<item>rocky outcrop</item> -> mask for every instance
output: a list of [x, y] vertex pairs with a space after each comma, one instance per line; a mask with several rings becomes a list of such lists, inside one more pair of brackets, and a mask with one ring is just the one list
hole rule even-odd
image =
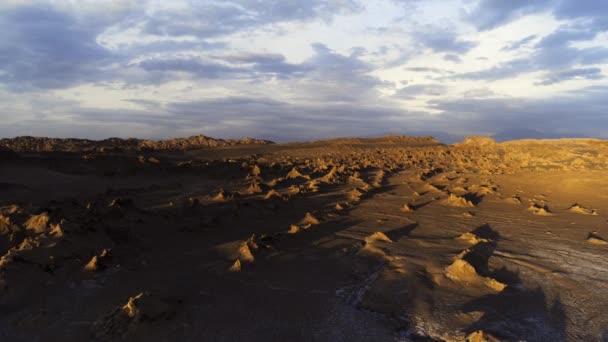
[[205, 148], [253, 144], [271, 144], [272, 141], [247, 138], [239, 140], [237, 139], [218, 139], [207, 137], [203, 135], [198, 135], [185, 138], [177, 138], [165, 140], [144, 140], [132, 138], [125, 139], [119, 138], [112, 138], [101, 140], [95, 140], [68, 138], [64, 139], [56, 138], [23, 136], [10, 139], [0, 139], [0, 148], [17, 152], [50, 152], [54, 151], [63, 152], [89, 152], [96, 151], [100, 152], [122, 150], [187, 150]]

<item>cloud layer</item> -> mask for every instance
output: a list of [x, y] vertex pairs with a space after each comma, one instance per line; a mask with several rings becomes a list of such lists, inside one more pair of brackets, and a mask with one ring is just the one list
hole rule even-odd
[[0, 136], [35, 135], [85, 137], [132, 136], [159, 138], [191, 134], [231, 137], [249, 136], [287, 141], [358, 135], [401, 134], [436, 134], [449, 140], [472, 134], [494, 135], [503, 139], [525, 137], [590, 136], [608, 138], [608, 110], [606, 73], [608, 69], [608, 6], [601, 1], [581, 0], [503, 1], [493, 0], [436, 2], [379, 0], [372, 3], [354, 0], [233, 0], [229, 1], [193, 0], [166, 2], [156, 0], [59, 2], [61, 1], [10, 1], [0, 5], [0, 28], [5, 34], [0, 43]]

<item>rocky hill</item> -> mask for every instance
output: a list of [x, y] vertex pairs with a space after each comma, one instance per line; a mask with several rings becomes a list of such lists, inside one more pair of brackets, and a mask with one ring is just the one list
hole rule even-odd
[[125, 139], [119, 138], [112, 138], [101, 140], [97, 140], [66, 138], [67, 139], [55, 138], [23, 136], [9, 139], [0, 139], [0, 146], [16, 152], [49, 152], [53, 151], [70, 152], [106, 151], [132, 149], [135, 150], [186, 150], [215, 147], [220, 147], [249, 144], [271, 144], [271, 141], [247, 138], [239, 140], [237, 139], [217, 139], [201, 135], [182, 138], [177, 138], [165, 140], [144, 140], [132, 138]]

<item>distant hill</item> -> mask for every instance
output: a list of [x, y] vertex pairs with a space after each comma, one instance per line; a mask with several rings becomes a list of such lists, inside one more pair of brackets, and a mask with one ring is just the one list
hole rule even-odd
[[548, 139], [571, 138], [587, 138], [587, 136], [577, 135], [546, 133], [535, 130], [519, 129], [517, 130], [507, 130], [496, 133], [493, 137], [497, 142], [501, 142], [514, 140], [529, 139]]
[[177, 138], [165, 140], [146, 140], [131, 138], [126, 139], [118, 138], [112, 138], [101, 140], [78, 139], [72, 138], [55, 138], [22, 136], [14, 138], [10, 138], [0, 139], [0, 146], [16, 152], [49, 152], [53, 151], [72, 152], [97, 151], [126, 150], [130, 149], [135, 150], [188, 150], [206, 148], [221, 147], [239, 145], [262, 144], [272, 144], [272, 141], [247, 138], [243, 139], [218, 139], [200, 135], [183, 138]]

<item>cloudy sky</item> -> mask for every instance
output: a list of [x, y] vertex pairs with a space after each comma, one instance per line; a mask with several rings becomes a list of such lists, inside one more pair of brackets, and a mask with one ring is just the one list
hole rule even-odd
[[316, 139], [339, 136], [375, 136], [385, 134], [432, 134], [449, 141], [466, 135], [494, 135], [500, 139], [534, 136], [544, 137], [581, 136], [608, 138], [608, 1], [598, 0], [233, 0], [47, 0], [1, 0], [0, 13], [0, 137], [24, 135], [99, 138], [114, 136], [156, 138], [201, 134], [217, 137], [255, 137], [286, 141]]

